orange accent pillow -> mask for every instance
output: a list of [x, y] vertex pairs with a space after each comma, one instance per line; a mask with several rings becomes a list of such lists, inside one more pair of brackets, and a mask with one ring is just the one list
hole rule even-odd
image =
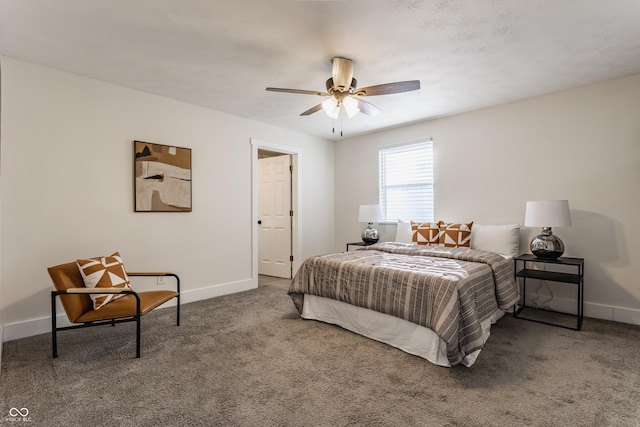
[[439, 221], [440, 234], [439, 241], [440, 245], [447, 247], [470, 247], [471, 239], [471, 233], [473, 222], [467, 223], [446, 223], [443, 221]]
[[422, 223], [411, 221], [412, 237], [412, 242], [416, 243], [420, 245], [438, 245], [441, 231], [438, 223], [430, 222], [424, 222]]
[[[121, 258], [117, 251], [113, 255], [105, 257], [89, 259], [81, 259], [75, 260], [77, 264], [86, 287], [89, 288], [122, 288], [130, 290], [132, 289]], [[89, 294], [93, 302], [95, 311], [96, 310], [117, 299], [127, 294]]]

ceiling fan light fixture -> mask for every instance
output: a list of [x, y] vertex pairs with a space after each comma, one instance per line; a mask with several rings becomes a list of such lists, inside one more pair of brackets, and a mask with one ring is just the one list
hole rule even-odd
[[348, 117], [351, 118], [360, 112], [358, 101], [352, 97], [348, 96], [344, 98], [342, 103]]
[[334, 119], [338, 118], [340, 107], [336, 98], [332, 96], [326, 99], [322, 103], [322, 108], [328, 116]]

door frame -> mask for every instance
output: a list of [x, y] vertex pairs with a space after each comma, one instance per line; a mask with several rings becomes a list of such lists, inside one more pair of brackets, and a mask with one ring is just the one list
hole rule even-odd
[[291, 163], [293, 168], [293, 172], [291, 178], [291, 192], [293, 216], [291, 222], [292, 256], [293, 254], [292, 271], [293, 276], [298, 269], [300, 264], [300, 259], [299, 248], [301, 247], [299, 230], [300, 216], [300, 184], [298, 171], [302, 149], [295, 147], [273, 143], [255, 138], [250, 138], [251, 148], [252, 182], [252, 212], [251, 216], [252, 222], [251, 226], [252, 238], [252, 281], [257, 288], [258, 280], [258, 227], [257, 223], [258, 219], [258, 150], [261, 149], [291, 155]]

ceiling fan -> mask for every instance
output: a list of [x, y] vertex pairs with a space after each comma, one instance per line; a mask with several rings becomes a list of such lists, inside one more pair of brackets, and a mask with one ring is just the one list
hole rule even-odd
[[353, 67], [352, 60], [335, 56], [332, 61], [332, 77], [326, 81], [326, 92], [282, 88], [266, 87], [267, 91], [315, 95], [327, 97], [323, 102], [303, 112], [300, 116], [308, 116], [323, 109], [331, 117], [335, 119], [339, 118], [343, 109], [349, 119], [360, 112], [373, 117], [381, 112], [380, 108], [360, 98], [367, 96], [377, 96], [412, 91], [420, 89], [420, 80], [413, 80], [382, 84], [357, 89], [357, 81], [353, 76]]

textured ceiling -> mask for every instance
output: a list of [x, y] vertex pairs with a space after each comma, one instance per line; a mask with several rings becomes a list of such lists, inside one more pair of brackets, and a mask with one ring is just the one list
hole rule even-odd
[[359, 87], [397, 81], [419, 79], [422, 87], [420, 91], [366, 98], [384, 111], [374, 118], [361, 114], [341, 124], [346, 137], [466, 111], [628, 75], [640, 73], [640, 0], [431, 0], [345, 1], [205, 0], [0, 0], [0, 54], [106, 81], [329, 139], [340, 139], [339, 133], [332, 134], [332, 120], [321, 112], [303, 118], [298, 115], [323, 100], [318, 96], [267, 92], [267, 86], [324, 91], [324, 81], [331, 76], [331, 57], [340, 56], [352, 59]]

